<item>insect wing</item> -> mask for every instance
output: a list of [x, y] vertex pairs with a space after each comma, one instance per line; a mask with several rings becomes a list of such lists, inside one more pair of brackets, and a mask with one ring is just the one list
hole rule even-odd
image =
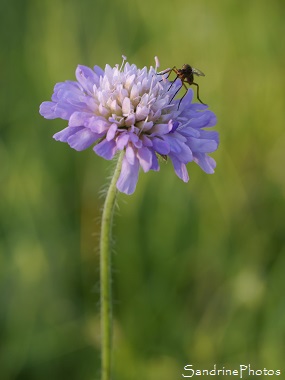
[[192, 67], [192, 70], [193, 74], [197, 75], [198, 76], [205, 76], [205, 74], [201, 71], [197, 69]]

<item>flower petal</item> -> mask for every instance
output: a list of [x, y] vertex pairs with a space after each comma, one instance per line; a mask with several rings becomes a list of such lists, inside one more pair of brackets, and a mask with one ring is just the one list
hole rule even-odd
[[97, 141], [100, 137], [101, 136], [91, 131], [87, 128], [84, 128], [76, 133], [69, 137], [67, 141], [70, 147], [78, 151], [80, 151], [84, 150], [90, 146]]
[[165, 135], [164, 138], [166, 140], [170, 147], [170, 151], [172, 155], [173, 155], [182, 162], [187, 163], [191, 161], [192, 161], [192, 153], [190, 149], [186, 144], [187, 140], [176, 132], [172, 133], [174, 134]]
[[79, 131], [83, 130], [84, 127], [68, 127], [60, 131], [53, 135], [53, 138], [57, 141], [63, 142], [67, 142], [70, 137], [75, 134]]
[[125, 156], [128, 162], [132, 165], [133, 165], [136, 159], [135, 154], [133, 147], [129, 145], [130, 146], [127, 146], [126, 150], [126, 154]]
[[51, 102], [47, 101], [48, 102], [43, 102], [40, 106], [40, 113], [44, 118], [49, 119], [62, 118], [60, 119], [68, 120], [74, 111], [74, 107], [68, 104], [63, 104]]
[[99, 76], [90, 68], [86, 66], [82, 65], [78, 65], [77, 69], [76, 70], [76, 77], [79, 83], [80, 83], [84, 90], [92, 94], [93, 92], [93, 88], [94, 84], [99, 86]]
[[203, 153], [195, 153], [194, 156], [194, 162], [196, 162], [201, 168], [204, 171], [208, 174], [213, 174], [216, 166], [216, 164], [215, 160], [211, 157]]
[[151, 131], [154, 136], [154, 134], [159, 135], [164, 135], [169, 133], [172, 127], [172, 125], [168, 124], [155, 124], [152, 129]]
[[94, 116], [92, 117], [91, 117], [86, 125], [86, 126], [94, 132], [99, 134], [107, 132], [111, 124], [111, 123], [104, 118], [99, 116]]
[[152, 165], [150, 169], [155, 171], [159, 171], [160, 169], [158, 161], [156, 154], [152, 151], [151, 150], [152, 156]]
[[170, 147], [168, 143], [162, 139], [155, 137], [153, 139], [152, 137], [153, 148], [156, 152], [163, 155], [167, 155], [170, 151]]
[[108, 141], [105, 138], [104, 140], [96, 145], [93, 149], [96, 154], [108, 160], [111, 160], [114, 156], [116, 154], [117, 150], [116, 144], [114, 140]]
[[209, 153], [213, 152], [217, 149], [218, 145], [216, 141], [208, 139], [201, 139], [193, 138], [189, 138], [187, 142], [187, 144], [190, 148], [192, 152]]
[[186, 165], [180, 161], [175, 157], [172, 155], [170, 155], [171, 160], [173, 164], [176, 175], [185, 182], [188, 182], [189, 178], [189, 176], [187, 170]]
[[92, 114], [91, 113], [83, 112], [74, 112], [71, 116], [68, 123], [69, 127], [75, 127], [82, 126], [86, 126], [87, 123], [86, 123], [92, 116]]
[[114, 122], [110, 127], [107, 132], [106, 139], [109, 141], [113, 139], [114, 138], [118, 128], [116, 124]]
[[137, 153], [137, 157], [139, 160], [140, 166], [141, 166], [144, 172], [148, 172], [151, 169], [152, 165], [152, 154], [150, 150], [148, 148], [144, 147], [140, 149], [139, 148]]
[[118, 190], [124, 193], [129, 195], [134, 193], [137, 184], [139, 172], [139, 160], [135, 158], [133, 166], [128, 161], [125, 156], [122, 163], [122, 167], [120, 176], [117, 182], [117, 186]]
[[97, 75], [98, 77], [103, 76], [104, 76], [104, 70], [100, 67], [96, 65], [94, 67], [94, 71]]
[[146, 119], [149, 113], [149, 107], [145, 106], [138, 105], [136, 109], [136, 117], [137, 121], [143, 120]]
[[129, 140], [130, 137], [129, 134], [125, 133], [120, 134], [117, 138], [117, 147], [119, 150], [123, 150], [127, 144]]
[[40, 105], [40, 109], [39, 112], [44, 118], [48, 119], [52, 119], [56, 118], [55, 113], [55, 108], [56, 104], [54, 102], [46, 101]]
[[131, 106], [131, 102], [129, 98], [125, 97], [127, 98], [124, 98], [122, 105], [122, 110], [123, 116], [128, 116], [131, 111], [132, 109], [133, 111], [133, 107]]

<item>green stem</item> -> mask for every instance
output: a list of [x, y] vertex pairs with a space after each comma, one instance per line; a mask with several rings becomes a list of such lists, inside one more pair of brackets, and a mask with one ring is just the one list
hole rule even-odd
[[116, 167], [106, 197], [103, 210], [101, 226], [100, 247], [100, 290], [101, 312], [101, 344], [102, 366], [102, 375], [101, 380], [111, 380], [111, 363], [112, 333], [112, 305], [111, 282], [111, 239], [112, 223], [115, 203], [117, 190], [115, 186], [120, 174], [124, 154], [123, 150], [118, 159]]

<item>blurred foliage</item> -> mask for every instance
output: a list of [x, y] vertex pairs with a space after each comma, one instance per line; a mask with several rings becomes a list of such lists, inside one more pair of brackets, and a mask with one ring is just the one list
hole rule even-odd
[[97, 247], [102, 199], [98, 196], [110, 171], [110, 164], [93, 154], [92, 149], [79, 153], [52, 139], [52, 134], [67, 125], [62, 120], [46, 121], [38, 115], [39, 103], [50, 98], [54, 83], [73, 78], [77, 63], [90, 66], [121, 63], [121, 53], [139, 66], [154, 65], [154, 55], [160, 56], [161, 69], [188, 63], [207, 73], [199, 82], [202, 97], [218, 115], [221, 146], [214, 156], [218, 163], [215, 175], [209, 177], [193, 164], [188, 166], [191, 179], [186, 185], [176, 177], [170, 163], [162, 163], [160, 173], [141, 173], [137, 189], [133, 196], [120, 195], [115, 227], [116, 244], [114, 256], [114, 380], [180, 379], [184, 365], [191, 363], [201, 368], [210, 368], [215, 364], [232, 368], [241, 364], [284, 370], [285, 344], [284, 254], [285, 196], [285, 98], [284, 1], [196, 0], [167, 1], [40, 0], [2, 0], [0, 4], [1, 129], [0, 150], [1, 167], [0, 282], [0, 358], [1, 380], [96, 379], [100, 370], [98, 298], [98, 256]]

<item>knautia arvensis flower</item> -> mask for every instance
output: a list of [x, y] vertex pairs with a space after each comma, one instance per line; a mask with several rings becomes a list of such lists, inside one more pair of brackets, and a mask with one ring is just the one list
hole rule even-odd
[[104, 70], [97, 66], [93, 69], [80, 65], [76, 69], [76, 81], [67, 81], [56, 84], [51, 102], [43, 102], [40, 107], [40, 114], [47, 119], [59, 118], [68, 120], [68, 127], [57, 133], [53, 136], [57, 141], [66, 142], [74, 149], [80, 151], [94, 145], [93, 149], [96, 154], [108, 160], [112, 159], [118, 151], [125, 151], [120, 175], [117, 184], [117, 190], [130, 195], [136, 190], [140, 166], [145, 173], [151, 170], [159, 171], [159, 166], [158, 156], [167, 157], [172, 161], [176, 175], [186, 183], [189, 179], [186, 164], [192, 161], [196, 162], [206, 173], [213, 173], [216, 163], [208, 154], [215, 151], [218, 146], [218, 133], [214, 131], [209, 131], [204, 128], [213, 127], [216, 123], [216, 115], [204, 105], [199, 103], [193, 103], [193, 90], [189, 89], [179, 105], [180, 99], [172, 99], [181, 84], [179, 78], [170, 88], [170, 82], [162, 75], [157, 75], [158, 62], [156, 58], [156, 67], [139, 69], [136, 65], [127, 63], [124, 56], [123, 65], [112, 67], [107, 64]]

